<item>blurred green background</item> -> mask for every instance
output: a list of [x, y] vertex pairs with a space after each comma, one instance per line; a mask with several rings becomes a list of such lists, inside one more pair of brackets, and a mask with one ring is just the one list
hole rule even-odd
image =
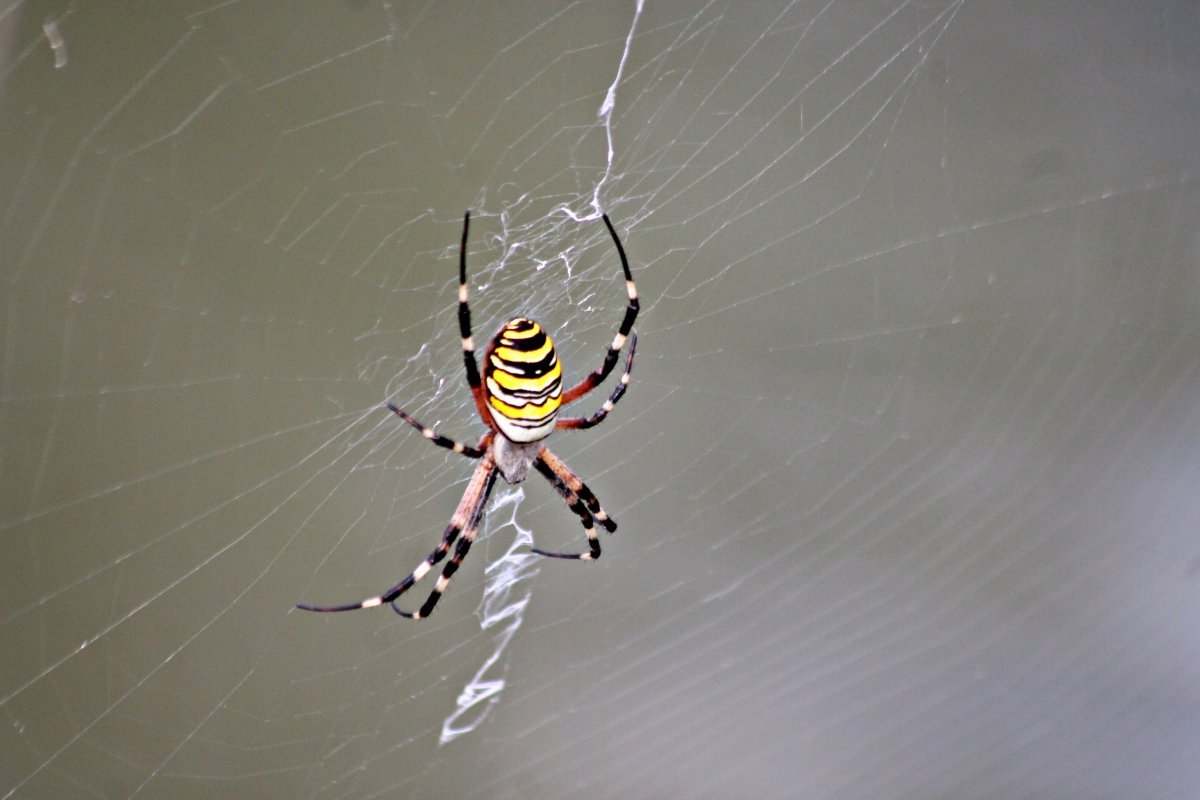
[[[1197, 253], [1200, 20], [1189, 2], [1011, 4], [951, 2], [645, 3], [170, 2], [10, 2], [0, 22], [0, 798], [747, 798], [1195, 798], [1200, 784], [1200, 456], [1200, 285]], [[543, 563], [521, 552], [583, 547], [579, 522], [542, 480], [498, 489], [484, 534], [432, 618], [415, 624], [382, 609], [326, 617], [294, 611], [295, 602], [347, 602], [378, 593], [410, 571], [435, 545], [470, 475], [470, 464], [429, 444], [382, 408], [389, 399], [466, 441], [480, 434], [458, 356], [454, 287], [461, 213], [475, 209], [470, 255], [477, 340], [520, 312], [552, 330], [570, 380], [596, 366], [625, 305], [618, 263], [596, 211], [607, 210], [625, 239], [643, 301], [633, 387], [603, 427], [550, 440], [622, 524], [598, 564]]]

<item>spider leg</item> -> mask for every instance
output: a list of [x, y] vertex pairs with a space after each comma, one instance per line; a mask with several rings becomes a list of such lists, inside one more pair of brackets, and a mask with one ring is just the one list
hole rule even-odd
[[601, 547], [593, 525], [593, 520], [601, 525], [609, 533], [615, 532], [617, 524], [601, 507], [598, 500], [584, 482], [550, 451], [543, 447], [534, 467], [550, 482], [563, 498], [569, 508], [579, 516], [589, 543], [589, 553], [569, 553], [551, 552], [535, 548], [531, 551], [539, 555], [557, 558], [583, 560], [597, 560], [601, 554]]
[[[332, 606], [317, 606], [306, 604], [298, 604], [298, 608], [315, 612], [340, 612], [376, 607], [394, 601], [430, 572], [432, 568], [444, 558], [461, 532], [466, 537], [474, 538], [475, 528], [496, 476], [495, 466], [491, 458], [486, 458], [478, 465], [448, 526], [438, 547], [410, 574], [383, 594], [354, 603]], [[460, 561], [465, 554], [461, 541], [454, 560]], [[435, 595], [445, 588], [439, 580], [440, 590], [435, 588]], [[409, 616], [397, 608], [398, 613]], [[426, 606], [432, 607], [427, 600]]]
[[617, 525], [600, 506], [599, 501], [578, 475], [573, 472], [565, 463], [546, 448], [542, 447], [537, 461], [535, 465], [538, 470], [549, 478], [543, 466], [547, 469], [568, 489], [586, 504], [589, 511], [600, 524], [610, 533], [615, 532]]
[[[476, 536], [486, 503], [495, 482], [498, 472], [492, 459], [488, 458], [481, 462], [455, 514], [455, 518], [462, 528], [462, 537], [458, 542], [453, 556], [444, 568], [431, 593], [418, 611], [408, 612], [397, 607], [393, 597], [390, 603], [395, 613], [414, 620], [428, 617], [447, 588], [453, 576], [466, 556]], [[436, 561], [426, 561], [426, 572]], [[447, 551], [450, 543], [446, 541], [444, 545]], [[478, 496], [473, 497], [477, 486]], [[446, 554], [443, 550], [438, 560]]]
[[419, 430], [423, 436], [436, 445], [464, 455], [470, 458], [481, 458], [494, 435], [491, 431], [484, 434], [478, 445], [474, 446], [467, 445], [439, 434], [434, 430], [424, 425], [407, 413], [392, 403], [388, 403], [387, 407], [398, 416], [406, 422]]
[[470, 215], [469, 209], [464, 216], [463, 229], [460, 248], [460, 259], [458, 297], [458, 315], [464, 363], [467, 379], [478, 413], [489, 429], [495, 430], [495, 425], [487, 408], [480, 373], [474, 354], [474, 346], [468, 297], [469, 293], [467, 278], [467, 249]]
[[603, 219], [617, 248], [626, 281], [626, 287], [629, 301], [619, 329], [607, 351], [602, 365], [583, 379], [580, 383], [563, 393], [561, 402], [565, 405], [591, 391], [604, 381], [617, 363], [619, 353], [630, 334], [640, 306], [638, 300], [636, 288], [622, 243], [607, 215], [603, 214]]
[[566, 486], [559, 477], [542, 462], [538, 460], [535, 467], [541, 472], [560, 494], [570, 509], [580, 517], [589, 545], [589, 553], [570, 553], [552, 552], [536, 548], [530, 549], [534, 554], [554, 558], [580, 560], [597, 560], [601, 554], [601, 546], [595, 530], [593, 517], [579, 497]]
[[592, 427], [604, 420], [624, 394], [630, 383], [633, 364], [637, 341], [637, 337], [635, 333], [630, 340], [630, 346], [624, 370], [618, 383], [609, 397], [602, 405], [600, 409], [590, 417], [584, 418], [564, 417], [557, 420], [555, 424], [555, 429], [584, 429]]

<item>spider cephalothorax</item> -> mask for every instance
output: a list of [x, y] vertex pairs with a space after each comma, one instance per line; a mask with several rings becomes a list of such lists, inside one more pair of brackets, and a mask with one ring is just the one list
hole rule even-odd
[[[469, 310], [466, 259], [470, 211], [464, 217], [460, 254], [458, 315], [467, 380], [480, 418], [488, 428], [475, 447], [442, 436], [390, 402], [387, 407], [437, 445], [480, 460], [437, 548], [409, 575], [382, 595], [351, 604], [332, 606], [298, 605], [302, 609], [321, 612], [339, 612], [390, 604], [399, 615], [415, 619], [424, 618], [433, 610], [474, 540], [488, 497], [499, 473], [509, 484], [523, 481], [532, 467], [546, 478], [580, 519], [590, 546], [587, 553], [559, 553], [533, 549], [538, 555], [577, 560], [598, 560], [602, 550], [594, 526], [597, 522], [611, 534], [617, 527], [582, 480], [540, 442], [556, 429], [587, 429], [604, 420], [629, 385], [636, 345], [632, 328], [640, 306], [624, 247], [606, 214], [601, 216], [617, 249], [624, 274], [628, 299], [625, 315], [601, 365], [570, 389], [562, 391], [562, 370], [551, 337], [535, 322], [521, 316], [508, 320], [485, 350], [482, 376], [475, 358]], [[630, 345], [623, 373], [608, 399], [589, 417], [558, 418], [559, 409], [596, 389], [611, 372], [627, 339]], [[407, 613], [396, 606], [395, 601], [444, 559], [457, 539], [455, 552], [420, 610]]]

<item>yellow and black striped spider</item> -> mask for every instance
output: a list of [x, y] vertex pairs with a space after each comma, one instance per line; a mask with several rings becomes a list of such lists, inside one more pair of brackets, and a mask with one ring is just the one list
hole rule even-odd
[[[618, 527], [583, 481], [540, 442], [557, 429], [587, 429], [603, 421], [629, 386], [637, 336], [631, 332], [640, 306], [624, 247], [606, 214], [602, 216], [618, 252], [626, 282], [628, 300], [625, 315], [601, 365], [565, 393], [561, 387], [561, 367], [552, 341], [538, 323], [521, 316], [508, 320], [490, 342], [485, 353], [482, 379], [475, 358], [469, 311], [466, 263], [470, 211], [464, 217], [460, 255], [458, 312], [466, 376], [479, 416], [488, 428], [475, 447], [444, 437], [389, 402], [388, 408], [438, 446], [480, 460], [437, 548], [409, 575], [382, 594], [355, 603], [333, 606], [298, 605], [301, 609], [318, 612], [341, 612], [390, 604], [399, 615], [413, 619], [425, 618], [432, 612], [473, 543], [488, 498], [498, 473], [511, 485], [523, 481], [532, 466], [548, 480], [582, 521], [590, 551], [582, 553], [559, 553], [533, 549], [535, 554], [564, 559], [597, 560], [602, 550], [593, 524], [597, 522], [611, 533]], [[596, 389], [611, 372], [627, 339], [630, 344], [624, 370], [616, 387], [597, 412], [588, 417], [557, 418], [559, 409]], [[410, 613], [396, 606], [396, 601], [447, 555], [457, 539], [459, 543], [424, 605]]]

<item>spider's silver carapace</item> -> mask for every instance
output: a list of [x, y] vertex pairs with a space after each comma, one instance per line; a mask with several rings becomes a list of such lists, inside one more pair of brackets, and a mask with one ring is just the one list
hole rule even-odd
[[[319, 612], [341, 612], [390, 604], [397, 614], [417, 620], [429, 616], [474, 542], [483, 511], [498, 474], [511, 484], [523, 481], [532, 467], [546, 478], [580, 519], [590, 547], [585, 553], [559, 553], [533, 549], [539, 555], [566, 559], [597, 560], [602, 552], [594, 524], [598, 523], [611, 534], [617, 527], [582, 480], [540, 442], [557, 429], [587, 429], [603, 421], [629, 386], [637, 338], [631, 331], [639, 309], [637, 293], [623, 245], [607, 215], [602, 215], [620, 258], [629, 298], [624, 317], [601, 365], [572, 388], [562, 391], [562, 371], [552, 340], [538, 323], [520, 316], [507, 321], [485, 350], [482, 376], [475, 357], [470, 318], [466, 262], [470, 211], [464, 217], [460, 254], [458, 312], [466, 376], [479, 415], [488, 429], [474, 447], [448, 438], [421, 423], [392, 403], [387, 407], [437, 445], [480, 461], [436, 549], [410, 574], [383, 594], [350, 604], [331, 606], [298, 605], [302, 609]], [[558, 418], [559, 409], [593, 391], [611, 373], [627, 340], [630, 346], [622, 375], [608, 398], [592, 416]], [[453, 546], [454, 552], [426, 601], [417, 611], [403, 611], [395, 602], [448, 555]]]

